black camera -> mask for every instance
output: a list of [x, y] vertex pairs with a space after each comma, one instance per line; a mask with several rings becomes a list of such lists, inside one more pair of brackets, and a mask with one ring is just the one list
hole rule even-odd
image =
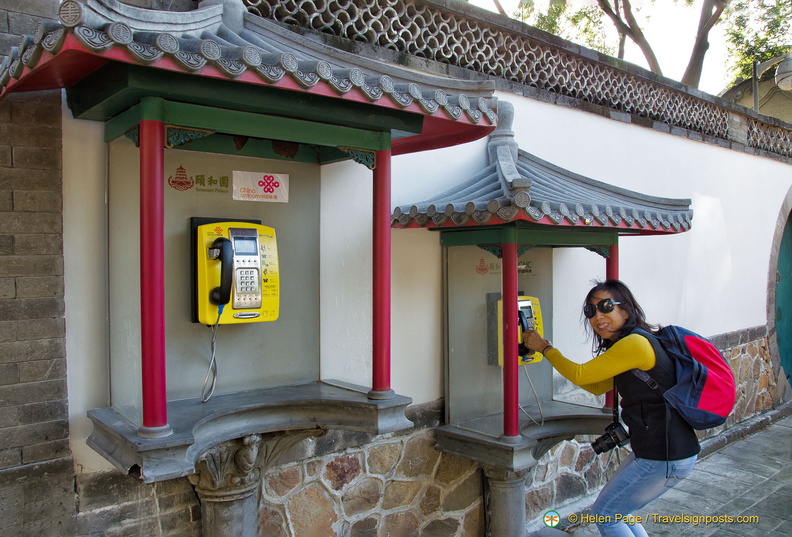
[[595, 439], [596, 440], [590, 444], [597, 455], [609, 451], [617, 446], [622, 447], [629, 443], [630, 440], [629, 435], [620, 422], [614, 422], [607, 426], [603, 435]]

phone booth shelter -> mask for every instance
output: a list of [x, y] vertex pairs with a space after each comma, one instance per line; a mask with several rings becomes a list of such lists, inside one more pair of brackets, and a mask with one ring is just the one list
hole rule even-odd
[[393, 228], [425, 228], [439, 232], [443, 255], [446, 335], [445, 354], [445, 425], [438, 429], [438, 448], [480, 462], [490, 485], [490, 505], [493, 536], [524, 536], [525, 516], [525, 477], [543, 454], [560, 441], [582, 434], [600, 435], [612, 420], [612, 404], [596, 405], [568, 401], [557, 393], [560, 378], [554, 378], [552, 367], [540, 354], [530, 355], [518, 350], [521, 329], [534, 328], [553, 340], [553, 248], [586, 248], [605, 257], [607, 278], [618, 278], [618, 236], [684, 232], [691, 227], [690, 200], [657, 198], [622, 189], [570, 172], [519, 149], [511, 129], [515, 114], [510, 103], [500, 100], [498, 107], [498, 126], [488, 139], [488, 166], [462, 184], [425, 202], [397, 207], [393, 216]]
[[[0, 69], [0, 98], [15, 92], [63, 89], [74, 118], [102, 122], [108, 157], [110, 342], [111, 406], [90, 411], [94, 429], [87, 443], [121, 470], [149, 483], [189, 475], [202, 499], [204, 535], [248, 535], [255, 530], [255, 478], [269, 458], [295, 442], [333, 427], [377, 434], [413, 427], [403, 413], [411, 399], [394, 393], [390, 385], [390, 160], [395, 155], [444, 147], [484, 137], [494, 129], [497, 117], [492, 83], [435, 77], [331, 48], [246, 11], [241, 0], [209, 0], [188, 13], [147, 10], [109, 0], [65, 1], [60, 4], [58, 20], [40, 24], [34, 36], [26, 36]], [[320, 359], [311, 328], [319, 324], [320, 165], [350, 159], [373, 170], [373, 278], [371, 386], [352, 386], [320, 379]], [[208, 361], [207, 329], [213, 318], [224, 355], [212, 382]], [[217, 447], [231, 443], [231, 452], [216, 454], [217, 459], [239, 461], [231, 475], [214, 475], [205, 461]], [[279, 195], [288, 182], [288, 203], [255, 203], [265, 197]]]

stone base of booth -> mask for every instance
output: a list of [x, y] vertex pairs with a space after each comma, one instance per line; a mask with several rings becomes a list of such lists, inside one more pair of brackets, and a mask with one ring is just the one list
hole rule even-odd
[[485, 508], [490, 524], [490, 532], [493, 537], [526, 537], [527, 504], [526, 485], [543, 456], [560, 443], [577, 435], [600, 434], [613, 418], [609, 411], [570, 403], [552, 401], [544, 405], [544, 422], [540, 425], [530, 422], [522, 423], [520, 437], [506, 440], [500, 435], [502, 416], [496, 415], [438, 428], [438, 449], [470, 459], [482, 465], [487, 480], [488, 498]]
[[140, 437], [138, 426], [112, 408], [95, 409], [88, 413], [95, 427], [86, 443], [123, 472], [133, 474], [144, 482], [149, 483], [192, 475], [199, 459], [205, 452], [227, 441], [255, 434], [302, 430], [320, 430], [339, 429], [381, 434], [411, 429], [414, 425], [404, 414], [412, 399], [397, 395], [385, 400], [374, 400], [367, 397], [365, 388], [341, 382], [314, 382], [302, 385], [281, 387], [218, 395], [205, 403], [195, 399], [168, 402], [168, 414], [173, 434], [159, 438]]
[[204, 454], [196, 466], [196, 473], [188, 478], [194, 486], [201, 504], [204, 537], [219, 537], [229, 535], [237, 537], [255, 537], [259, 536], [257, 519], [260, 481], [261, 475], [287, 450], [304, 439], [323, 434], [322, 430], [309, 430], [261, 435], [256, 434], [217, 445]]

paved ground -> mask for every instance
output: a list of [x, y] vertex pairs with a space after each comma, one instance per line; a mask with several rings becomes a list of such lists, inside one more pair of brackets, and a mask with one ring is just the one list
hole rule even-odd
[[[651, 536], [743, 536], [786, 537], [792, 535], [792, 416], [778, 420], [768, 427], [729, 444], [721, 449], [702, 458], [691, 475], [679, 485], [637, 513], [645, 519], [644, 527]], [[600, 535], [593, 524], [575, 529], [573, 533], [576, 537], [594, 537]], [[706, 522], [706, 517], [732, 517], [732, 522]], [[688, 517], [681, 522], [671, 521], [672, 516]]]

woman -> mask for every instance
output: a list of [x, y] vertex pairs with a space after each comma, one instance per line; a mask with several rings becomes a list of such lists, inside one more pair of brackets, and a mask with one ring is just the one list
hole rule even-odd
[[591, 289], [585, 299], [583, 311], [593, 332], [593, 347], [598, 356], [583, 364], [572, 362], [534, 331], [525, 331], [523, 344], [531, 350], [541, 352], [564, 377], [597, 396], [616, 387], [621, 401], [621, 418], [629, 430], [632, 451], [600, 493], [592, 508], [592, 514], [597, 515], [597, 525], [601, 535], [619, 537], [647, 536], [646, 530], [639, 524], [628, 525], [624, 521], [632, 512], [641, 508], [664, 493], [690, 474], [695, 464], [700, 448], [695, 432], [671, 407], [666, 405], [661, 395], [630, 371], [636, 368], [645, 371], [662, 386], [669, 387], [675, 383], [674, 367], [667, 356], [656, 356], [651, 344], [644, 336], [631, 333], [636, 327], [654, 333], [645, 319], [645, 314], [626, 285], [618, 280], [607, 280]]

